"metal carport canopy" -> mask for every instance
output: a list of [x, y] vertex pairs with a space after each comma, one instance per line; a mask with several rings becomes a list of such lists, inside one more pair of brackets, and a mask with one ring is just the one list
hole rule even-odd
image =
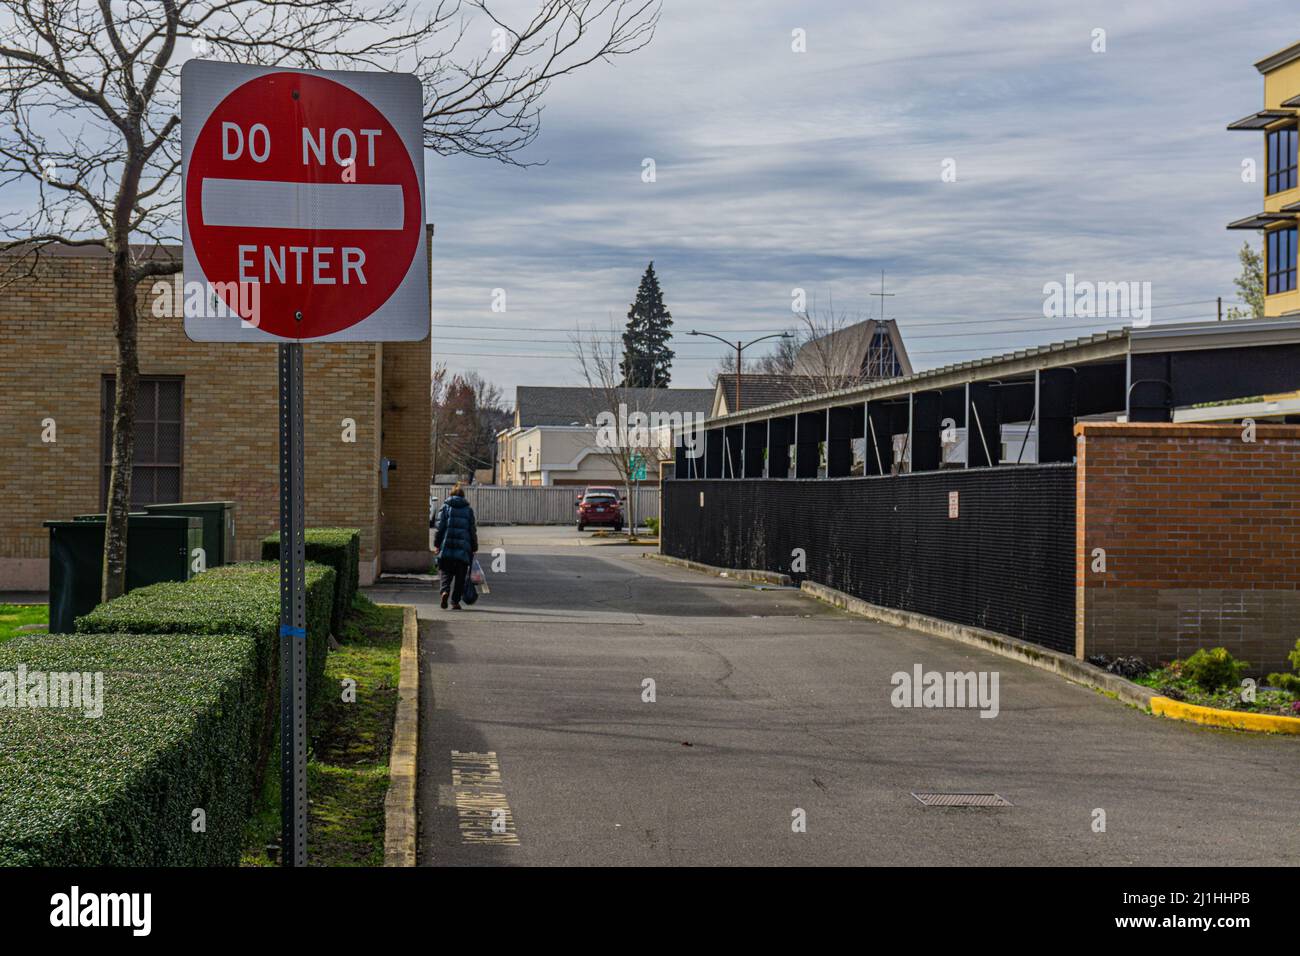
[[[961, 387], [968, 383], [1032, 375], [1035, 371], [1099, 363], [1128, 361], [1130, 355], [1288, 346], [1300, 346], [1300, 316], [1275, 319], [1217, 321], [1155, 325], [1143, 328], [1125, 328], [995, 356], [965, 361], [897, 378], [753, 408], [707, 420], [710, 426], [737, 424], [804, 412], [813, 412], [869, 400], [900, 398], [918, 391]], [[1293, 387], [1300, 389], [1300, 366], [1295, 367]]]

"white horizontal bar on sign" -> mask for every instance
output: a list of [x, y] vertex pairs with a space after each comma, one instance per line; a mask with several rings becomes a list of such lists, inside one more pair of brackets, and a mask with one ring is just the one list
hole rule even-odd
[[211, 226], [223, 226], [329, 230], [401, 230], [404, 225], [403, 188], [392, 184], [318, 183], [204, 178], [201, 194], [203, 222]]

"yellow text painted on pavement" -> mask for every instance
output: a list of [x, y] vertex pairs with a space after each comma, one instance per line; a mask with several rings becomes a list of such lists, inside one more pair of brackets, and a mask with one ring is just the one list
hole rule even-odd
[[499, 761], [496, 752], [466, 752], [451, 750], [452, 789], [458, 816], [458, 826], [463, 844], [520, 845], [514, 820], [504, 789]]

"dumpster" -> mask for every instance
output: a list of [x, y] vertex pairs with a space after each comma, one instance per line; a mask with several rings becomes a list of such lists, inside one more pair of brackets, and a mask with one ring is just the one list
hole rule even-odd
[[[50, 531], [49, 567], [50, 589], [50, 633], [72, 633], [76, 618], [87, 613], [100, 603], [105, 520], [83, 515], [73, 520], [43, 522]], [[130, 514], [128, 518], [126, 591], [162, 581], [183, 581], [193, 576], [190, 553], [203, 545], [203, 521], [195, 517]]]
[[208, 568], [235, 562], [235, 552], [234, 501], [213, 501], [209, 502], [188, 502], [147, 505], [144, 509], [147, 514], [195, 517], [202, 519], [204, 527], [204, 537], [205, 563]]

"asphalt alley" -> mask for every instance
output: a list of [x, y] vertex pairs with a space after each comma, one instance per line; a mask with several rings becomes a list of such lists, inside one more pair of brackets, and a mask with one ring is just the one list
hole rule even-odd
[[[488, 574], [491, 593], [466, 612], [440, 611], [432, 585], [384, 584], [371, 597], [418, 605], [421, 624], [421, 862], [426, 865], [659, 864], [890, 864], [899, 865], [1078, 864], [1291, 864], [1300, 854], [1300, 741], [1206, 729], [1152, 717], [1035, 669], [962, 644], [864, 621], [787, 590], [759, 588], [662, 565], [630, 547], [602, 545], [569, 529], [480, 529], [484, 564], [494, 547], [504, 548], [506, 572]], [[917, 666], [940, 671], [998, 671], [1001, 713], [989, 720], [974, 709], [900, 709], [891, 705], [891, 675]], [[994, 809], [926, 808], [910, 794], [921, 790], [997, 792], [1014, 806]], [[1094, 832], [1095, 810], [1105, 811], [1105, 832]], [[646, 678], [654, 681], [655, 702], [643, 701]], [[798, 810], [806, 817], [806, 832], [791, 828]]]

